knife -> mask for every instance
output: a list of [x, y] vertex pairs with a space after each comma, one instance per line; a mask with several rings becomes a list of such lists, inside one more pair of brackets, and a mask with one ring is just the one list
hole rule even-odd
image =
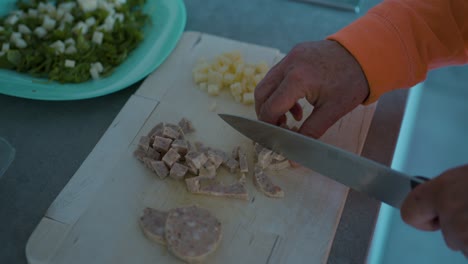
[[353, 189], [364, 193], [396, 208], [400, 208], [405, 198], [417, 185], [429, 180], [428, 178], [420, 176], [412, 177], [371, 160], [365, 158], [323, 142], [286, 129], [263, 122], [233, 115], [219, 114], [221, 118], [240, 133], [263, 146], [276, 152], [322, 175], [330, 178]]

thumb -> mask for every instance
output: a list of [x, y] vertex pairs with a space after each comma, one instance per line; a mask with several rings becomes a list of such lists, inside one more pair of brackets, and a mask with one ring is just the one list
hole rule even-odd
[[408, 224], [418, 229], [426, 231], [434, 231], [440, 229], [438, 214], [435, 203], [439, 188], [435, 180], [431, 180], [416, 187], [407, 197], [403, 203], [400, 212], [403, 220]]

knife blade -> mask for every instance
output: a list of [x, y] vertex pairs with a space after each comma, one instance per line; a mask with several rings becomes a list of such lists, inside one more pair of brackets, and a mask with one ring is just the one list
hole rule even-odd
[[365, 193], [374, 198], [399, 209], [408, 194], [414, 187], [428, 180], [423, 177], [412, 177], [406, 174], [399, 172], [381, 164], [328, 144], [323, 142], [283, 128], [260, 121], [232, 115], [222, 114], [218, 114], [221, 118], [240, 133], [263, 146], [276, 152], [322, 175], [330, 178], [357, 191]]

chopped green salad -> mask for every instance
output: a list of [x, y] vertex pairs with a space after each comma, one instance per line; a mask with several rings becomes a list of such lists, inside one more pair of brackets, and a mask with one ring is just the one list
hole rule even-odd
[[109, 74], [126, 59], [129, 54], [143, 39], [143, 27], [150, 18], [143, 12], [143, 6], [146, 0], [59, 0], [55, 1], [39, 0], [20, 1], [17, 2], [18, 10], [13, 11], [7, 16], [0, 19], [0, 68], [10, 69], [55, 81], [63, 83], [78, 83], [93, 79], [98, 79]]

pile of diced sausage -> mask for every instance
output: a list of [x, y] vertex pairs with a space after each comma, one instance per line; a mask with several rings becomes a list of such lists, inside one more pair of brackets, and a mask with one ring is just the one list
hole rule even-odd
[[[230, 155], [221, 150], [208, 147], [197, 141], [194, 145], [186, 139], [186, 135], [195, 131], [191, 122], [183, 117], [178, 124], [166, 123], [159, 123], [145, 136], [141, 137], [134, 155], [159, 177], [163, 180], [167, 177], [184, 181], [190, 193], [234, 198], [247, 200], [246, 177], [249, 171], [249, 167], [247, 155], [241, 147], [235, 147]], [[266, 172], [270, 170], [281, 170], [289, 167], [289, 161], [284, 157], [255, 143], [254, 147], [256, 160], [253, 181], [257, 189], [269, 197], [283, 197], [284, 193], [280, 187], [274, 184]], [[224, 167], [232, 174], [238, 174], [238, 180], [231, 184], [223, 184], [216, 179], [219, 167]]]

